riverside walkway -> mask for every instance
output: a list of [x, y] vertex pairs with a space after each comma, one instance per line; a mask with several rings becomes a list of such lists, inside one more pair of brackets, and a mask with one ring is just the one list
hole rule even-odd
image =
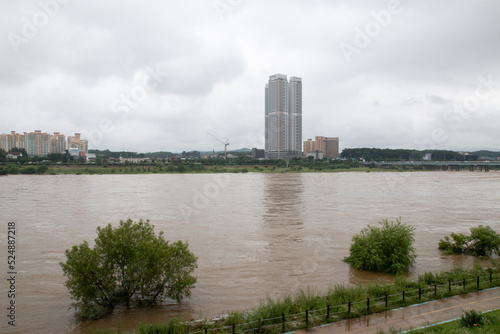
[[386, 333], [391, 333], [391, 330], [396, 330], [398, 333], [434, 324], [445, 322], [462, 317], [464, 311], [474, 310], [478, 312], [483, 312], [500, 308], [500, 288], [493, 288], [475, 293], [471, 293], [419, 304], [397, 309], [341, 321], [331, 324], [304, 330], [295, 331], [296, 334], [319, 334], [342, 333], [377, 333], [380, 329]]

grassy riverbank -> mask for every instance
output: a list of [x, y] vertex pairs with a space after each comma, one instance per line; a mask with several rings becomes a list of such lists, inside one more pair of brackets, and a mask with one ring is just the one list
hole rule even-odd
[[[213, 319], [204, 319], [184, 322], [173, 318], [168, 323], [152, 324], [142, 324], [134, 332], [138, 334], [159, 333], [259, 333], [280, 333], [331, 323], [342, 319], [358, 317], [364, 315], [414, 304], [449, 297], [455, 295], [472, 292], [500, 285], [500, 268], [496, 263], [493, 267], [485, 269], [481, 268], [477, 265], [471, 270], [459, 268], [450, 271], [438, 273], [426, 273], [420, 276], [415, 280], [409, 280], [404, 277], [396, 277], [395, 282], [391, 284], [370, 284], [362, 286], [346, 286], [338, 283], [323, 295], [314, 289], [300, 290], [295, 297], [289, 296], [276, 300], [269, 298], [261, 303], [258, 307], [245, 312], [235, 311]], [[123, 331], [103, 330], [94, 330], [94, 334], [124, 333]]]
[[[193, 162], [155, 162], [139, 164], [132, 163], [94, 164], [77, 163], [57, 164], [18, 164], [12, 163], [0, 164], [0, 175], [21, 174], [75, 175], [88, 174], [171, 174], [180, 173], [184, 174], [203, 173], [317, 173], [346, 172], [401, 172], [424, 171], [442, 171], [441, 167], [404, 166], [395, 166], [389, 165], [382, 168], [373, 165], [365, 166], [359, 162], [334, 160], [335, 161], [319, 161], [303, 159], [289, 162], [284, 160], [264, 161], [244, 161], [232, 160]], [[463, 171], [468, 170], [462, 167]]]
[[[269, 166], [247, 165], [204, 166], [202, 165], [179, 165], [159, 166], [149, 165], [111, 166], [79, 165], [52, 165], [42, 174], [55, 175], [61, 175], [104, 174], [177, 174], [222, 173], [310, 173], [314, 172], [318, 173], [341, 172], [369, 172], [371, 169], [367, 167], [341, 168], [318, 170], [311, 168], [290, 167], [292, 168]], [[22, 175], [22, 167], [18, 172]]]
[[438, 325], [430, 325], [427, 327], [410, 331], [407, 333], [416, 334], [458, 334], [481, 333], [500, 333], [500, 310], [493, 311], [477, 314], [464, 314], [461, 319]]

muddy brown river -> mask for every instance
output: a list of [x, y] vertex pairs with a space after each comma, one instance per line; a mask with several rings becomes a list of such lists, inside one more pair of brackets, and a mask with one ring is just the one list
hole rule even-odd
[[[377, 281], [393, 281], [393, 276], [357, 271], [341, 260], [347, 256], [352, 237], [368, 224], [375, 224], [383, 218], [396, 219], [415, 226], [417, 261], [409, 275], [448, 269], [457, 266], [472, 266], [473, 258], [465, 256], [446, 256], [437, 249], [439, 239], [453, 232], [469, 233], [469, 228], [480, 224], [489, 225], [499, 232], [500, 204], [500, 172], [420, 172], [390, 173], [221, 174], [75, 175], [41, 176], [19, 175], [0, 177], [0, 285], [1, 333], [87, 333], [94, 328], [112, 328], [133, 329], [138, 323], [165, 321], [172, 317], [187, 319], [211, 317], [233, 310], [244, 310], [257, 305], [268, 296], [276, 298], [309, 286], [322, 291], [336, 284], [360, 284]], [[168, 239], [188, 241], [190, 249], [198, 256], [197, 283], [191, 297], [180, 304], [170, 303], [149, 308], [118, 309], [110, 316], [97, 321], [81, 322], [75, 317], [59, 263], [65, 260], [65, 250], [86, 240], [93, 244], [97, 227], [131, 217], [149, 219]], [[16, 236], [15, 298], [9, 298], [7, 238], [9, 222], [15, 222]], [[15, 301], [15, 327], [8, 324], [9, 302]]]

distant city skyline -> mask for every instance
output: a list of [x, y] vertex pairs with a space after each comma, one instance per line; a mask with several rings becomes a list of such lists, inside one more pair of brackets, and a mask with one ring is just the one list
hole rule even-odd
[[[46, 1], [0, 1], [0, 10], [6, 18], [0, 21], [0, 101], [0, 133], [41, 128], [48, 132], [81, 133], [92, 149], [143, 151], [220, 150], [220, 143], [206, 133], [231, 142], [227, 149], [265, 147], [265, 126], [261, 116], [264, 103], [263, 85], [274, 72], [295, 75], [304, 79], [302, 141], [320, 135], [339, 136], [341, 149], [357, 147], [468, 150], [500, 150], [500, 84], [499, 1], [486, 0], [479, 3], [468, 0], [417, 1], [377, 0], [363, 2], [278, 0], [270, 2], [256, 1], [222, 1], [226, 6], [214, 6], [214, 1], [151, 1], [146, 4], [124, 0], [108, 0], [105, 5], [93, 0], [83, 1]], [[277, 23], [277, 13], [288, 22]]]
[[81, 137], [81, 133], [75, 133], [75, 135], [66, 137], [65, 135], [59, 132], [56, 132], [52, 135], [41, 130], [35, 130], [31, 132], [16, 133], [16, 131], [12, 131], [9, 133], [4, 133], [0, 134], [0, 148], [6, 152], [9, 152], [13, 149], [24, 149], [30, 157], [36, 156], [45, 157], [49, 154], [55, 153], [59, 155], [68, 151], [73, 155], [79, 156], [82, 155], [87, 155], [88, 149], [88, 140]]

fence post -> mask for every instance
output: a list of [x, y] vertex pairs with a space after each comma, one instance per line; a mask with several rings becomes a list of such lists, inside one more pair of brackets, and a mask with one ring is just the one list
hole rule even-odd
[[465, 290], [466, 283], [466, 279], [464, 277], [463, 282], [463, 289]]
[[209, 333], [208, 332], [208, 328], [205, 328], [205, 334]]
[[490, 280], [490, 283], [492, 283], [492, 275], [491, 271], [489, 276]]
[[481, 289], [480, 288], [480, 278], [481, 277], [477, 276], [477, 290]]
[[449, 280], [449, 292], [451, 292], [451, 280]]
[[327, 313], [326, 320], [328, 321], [329, 320], [330, 312], [330, 305], [327, 305]]
[[419, 301], [421, 298], [421, 287], [419, 287]]
[[307, 309], [305, 315], [306, 313], [306, 320], [305, 318], [306, 323], [306, 327], [308, 327], [308, 322], [309, 318], [308, 320], [309, 316], [309, 312]]
[[235, 334], [235, 323], [233, 323], [232, 326], [232, 334]]
[[434, 289], [434, 295], [436, 298], [437, 294], [437, 284], [435, 284]]
[[403, 291], [402, 295], [403, 299], [403, 304], [405, 301], [405, 291]]
[[370, 311], [370, 299], [371, 298], [367, 297], [367, 313], [371, 312]]
[[349, 300], [348, 305], [348, 314], [350, 314], [351, 310], [351, 303]]
[[282, 314], [282, 332], [285, 332], [285, 314]]
[[389, 295], [385, 294], [385, 306], [387, 309], [388, 305], [388, 296]]
[[261, 333], [261, 318], [258, 318], [258, 333]]

